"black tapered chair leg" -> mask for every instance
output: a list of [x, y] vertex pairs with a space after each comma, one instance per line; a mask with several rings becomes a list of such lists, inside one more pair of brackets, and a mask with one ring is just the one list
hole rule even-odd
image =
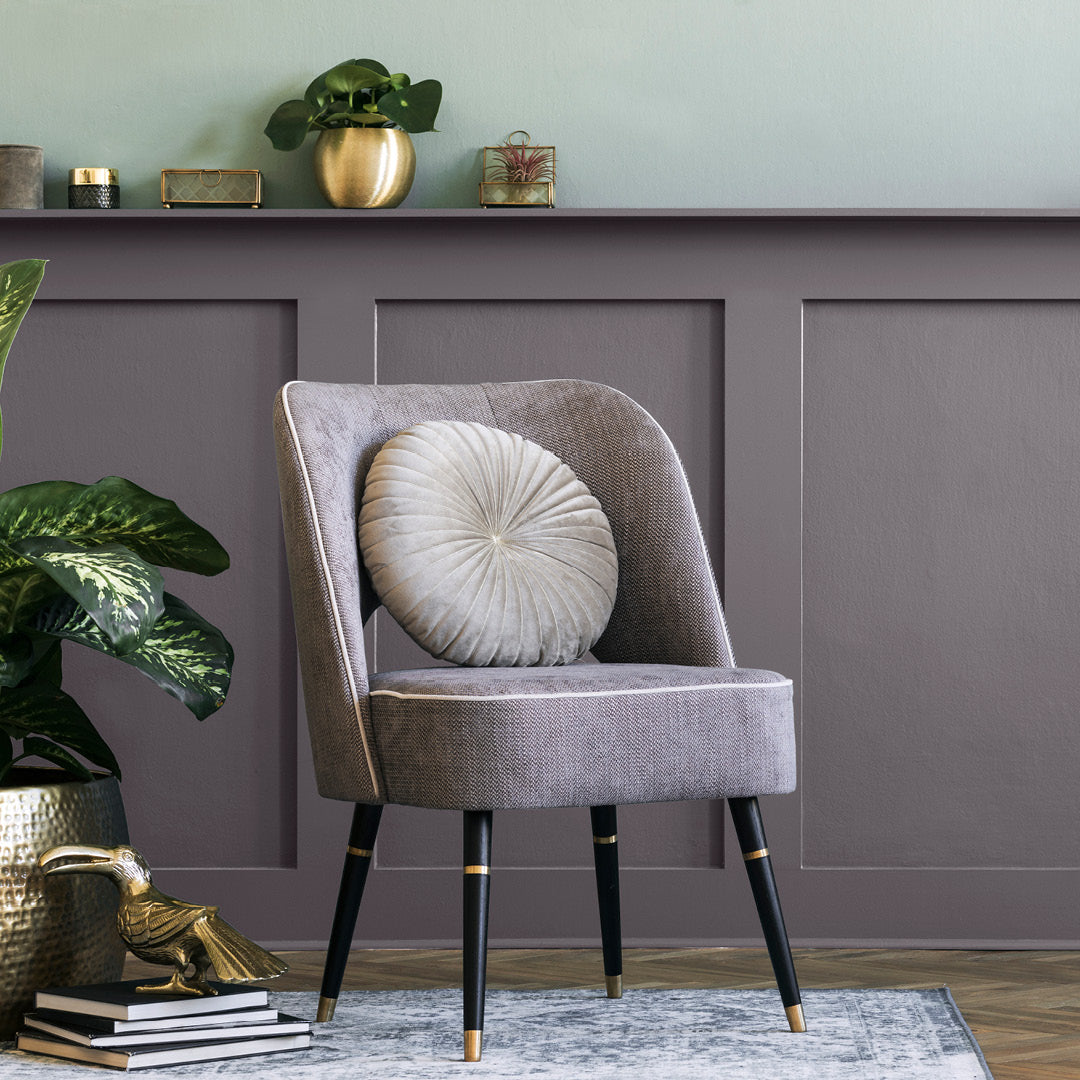
[[326, 958], [316, 1022], [325, 1022], [332, 1019], [348, 959], [352, 938], [372, 857], [383, 806], [357, 803], [354, 811]]
[[622, 952], [617, 837], [617, 811], [614, 805], [590, 807], [593, 836], [593, 848], [600, 918], [604, 970], [607, 996], [611, 998], [622, 998]]
[[800, 994], [757, 799], [751, 798], [729, 798], [729, 805], [776, 979], [791, 1031], [802, 1032], [806, 1029]]
[[463, 832], [463, 967], [464, 1002], [464, 1060], [469, 1063], [481, 1060], [486, 976], [492, 811], [464, 811]]

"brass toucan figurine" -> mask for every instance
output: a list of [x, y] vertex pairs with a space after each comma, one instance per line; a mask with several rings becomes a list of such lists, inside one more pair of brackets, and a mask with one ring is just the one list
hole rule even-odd
[[[218, 978], [229, 983], [275, 978], [287, 970], [286, 964], [242, 935], [217, 915], [218, 907], [193, 904], [166, 895], [153, 886], [150, 868], [139, 852], [127, 845], [110, 848], [67, 844], [49, 849], [37, 861], [46, 874], [95, 873], [107, 875], [121, 893], [116, 923], [121, 938], [133, 955], [149, 963], [176, 966], [173, 975], [165, 984], [138, 986], [136, 992], [201, 996], [217, 994], [206, 981], [206, 971], [212, 964]], [[184, 977], [189, 964], [194, 965], [194, 975]]]

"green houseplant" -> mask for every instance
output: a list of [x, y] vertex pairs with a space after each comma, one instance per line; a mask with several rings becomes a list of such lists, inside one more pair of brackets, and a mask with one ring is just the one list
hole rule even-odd
[[[220, 573], [230, 565], [226, 551], [210, 533], [190, 519], [173, 503], [119, 477], [109, 476], [92, 485], [48, 480], [0, 492], [0, 734], [0, 785], [16, 761], [40, 757], [83, 779], [92, 774], [76, 755], [119, 776], [116, 758], [77, 703], [61, 689], [61, 644], [68, 640], [117, 658], [143, 672], [202, 719], [224, 704], [234, 653], [222, 633], [176, 597], [165, 591], [160, 566], [209, 575]], [[0, 266], [0, 377], [11, 342], [45, 270], [41, 259]]]
[[[104, 882], [45, 881], [36, 866], [37, 855], [46, 848], [73, 841], [110, 846], [128, 841], [118, 782], [120, 771], [113, 753], [82, 709], [61, 687], [61, 646], [67, 640], [117, 658], [143, 672], [202, 719], [222, 705], [230, 682], [233, 652], [220, 631], [164, 589], [160, 566], [214, 575], [228, 567], [228, 555], [211, 534], [184, 515], [175, 504], [113, 475], [90, 485], [49, 480], [0, 492], [0, 852], [0, 982], [6, 990], [0, 1005], [0, 1038], [9, 1037], [38, 987], [109, 981], [119, 977], [125, 948], [115, 932], [115, 898]], [[0, 378], [13, 340], [45, 271], [42, 259], [0, 264]], [[27, 767], [36, 758], [54, 767]], [[92, 774], [86, 762], [112, 775]]]
[[264, 130], [276, 149], [289, 152], [300, 147], [310, 131], [319, 131], [313, 162], [320, 191], [332, 205], [340, 207], [388, 207], [398, 205], [409, 192], [415, 172], [415, 154], [409, 134], [434, 130], [434, 124], [442, 99], [442, 85], [434, 78], [413, 83], [405, 73], [391, 74], [383, 64], [370, 58], [343, 61], [313, 79], [302, 98], [288, 100], [276, 108]]

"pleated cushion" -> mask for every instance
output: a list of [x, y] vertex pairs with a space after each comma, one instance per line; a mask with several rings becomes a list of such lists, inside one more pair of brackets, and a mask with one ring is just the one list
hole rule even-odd
[[421, 647], [437, 658], [468, 666], [546, 666], [569, 663], [586, 653], [603, 633], [614, 604], [618, 572], [612, 529], [596, 498], [558, 457], [524, 437], [477, 423], [431, 421], [412, 426], [383, 444], [367, 475], [359, 521], [359, 548], [377, 594], [391, 615]]

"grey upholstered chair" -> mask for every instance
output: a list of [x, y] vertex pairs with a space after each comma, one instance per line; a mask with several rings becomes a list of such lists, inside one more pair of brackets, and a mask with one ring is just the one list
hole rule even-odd
[[[383, 804], [464, 810], [464, 1019], [466, 1060], [478, 1060], [481, 1053], [492, 810], [590, 806], [600, 906], [601, 937], [608, 995], [621, 997], [621, 954], [615, 809], [619, 804], [692, 799], [728, 799], [790, 1029], [804, 1031], [803, 1012], [756, 797], [794, 790], [795, 763], [790, 681], [774, 673], [736, 668], [713, 575], [682, 466], [666, 435], [646, 412], [617, 390], [576, 380], [466, 386], [289, 384], [277, 396], [275, 421], [281, 495], [306, 706], [320, 794], [356, 804], [327, 959], [318, 1019], [330, 1019], [338, 995]], [[560, 456], [598, 498], [611, 523], [619, 560], [618, 592], [608, 626], [592, 651], [597, 663], [521, 668], [433, 667], [371, 674], [367, 669], [362, 630], [379, 603], [358, 554], [357, 519], [367, 471], [380, 445], [408, 426], [431, 420], [473, 421], [520, 434]]]

